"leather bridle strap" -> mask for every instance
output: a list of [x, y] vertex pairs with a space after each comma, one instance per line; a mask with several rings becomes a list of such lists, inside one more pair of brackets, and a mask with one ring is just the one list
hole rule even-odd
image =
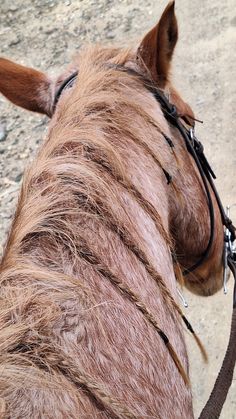
[[210, 220], [210, 234], [208, 244], [200, 259], [192, 266], [183, 272], [184, 276], [193, 271], [201, 265], [206, 259], [209, 253], [214, 237], [214, 209], [211, 195], [209, 186], [209, 184], [213, 192], [221, 215], [222, 223], [231, 233], [231, 241], [235, 241], [235, 228], [231, 221], [226, 214], [219, 196], [213, 181], [216, 177], [207, 160], [204, 154], [204, 150], [202, 145], [194, 135], [193, 129], [187, 130], [181, 121], [175, 106], [171, 104], [165, 96], [158, 89], [147, 87], [154, 95], [157, 100], [160, 104], [165, 117], [173, 125], [179, 130], [185, 142], [188, 151], [194, 159], [202, 180], [207, 197]]
[[199, 417], [199, 419], [215, 419], [219, 418], [225, 401], [230, 387], [232, 383], [236, 358], [236, 307], [234, 307], [232, 315], [232, 320], [231, 327], [230, 336], [226, 353], [219, 373], [216, 380], [214, 387], [210, 396], [206, 404]]
[[75, 82], [78, 75], [78, 73], [77, 71], [73, 73], [68, 77], [66, 78], [60, 86], [55, 95], [53, 105], [53, 111], [54, 113], [57, 104], [64, 90], [65, 90], [73, 86], [74, 82]]

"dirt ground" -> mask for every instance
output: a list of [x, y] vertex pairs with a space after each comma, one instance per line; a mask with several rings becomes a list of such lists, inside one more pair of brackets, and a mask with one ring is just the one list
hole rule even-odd
[[[235, 0], [176, 0], [176, 9], [180, 30], [180, 36], [173, 67], [173, 76], [180, 91], [193, 107], [197, 116], [204, 120], [204, 124], [197, 127], [199, 136], [203, 142], [210, 160], [218, 176], [217, 185], [225, 205], [236, 203], [236, 141], [235, 137], [236, 127], [236, 13]], [[155, 24], [168, 1], [144, 0], [15, 0], [1, 0], [0, 9], [0, 55], [14, 60], [22, 64], [38, 68], [51, 74], [57, 74], [79, 47], [86, 42], [100, 42], [129, 44], [138, 40]], [[15, 108], [0, 96], [0, 254], [15, 206], [23, 171], [28, 162], [33, 156], [45, 133], [47, 119]], [[187, 335], [195, 412], [197, 417], [209, 394], [223, 357], [228, 338], [231, 307], [232, 279], [228, 296], [224, 296], [222, 291], [213, 297], [201, 298], [185, 293], [189, 304], [187, 315], [205, 343], [209, 354], [209, 365], [203, 364], [199, 353], [191, 339]], [[221, 419], [236, 419], [236, 379], [233, 384], [222, 414]], [[236, 222], [236, 206], [232, 212], [232, 216]]]

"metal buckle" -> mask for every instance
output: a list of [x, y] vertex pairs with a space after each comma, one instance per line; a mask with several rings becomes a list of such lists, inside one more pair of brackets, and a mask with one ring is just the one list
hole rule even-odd
[[193, 148], [198, 156], [202, 156], [204, 152], [204, 149], [202, 144], [197, 138], [195, 135], [195, 131], [193, 126], [189, 131], [189, 138]]
[[[234, 260], [236, 265], [236, 243], [231, 240], [231, 234], [230, 230], [227, 228], [225, 230], [224, 237], [224, 241], [223, 262], [224, 267], [223, 280], [223, 284], [224, 294], [227, 294], [228, 291], [227, 286], [227, 282], [229, 277], [230, 271], [230, 269], [228, 263], [228, 259], [230, 256], [231, 260]], [[236, 204], [232, 204], [234, 205], [228, 206], [226, 208], [226, 213], [229, 218], [230, 216], [230, 209], [234, 206], [236, 206]]]
[[194, 127], [193, 127], [189, 129], [189, 137], [190, 141], [194, 147], [195, 134]]
[[177, 288], [177, 292], [185, 308], [188, 308], [188, 303], [184, 296], [180, 290], [181, 289]]

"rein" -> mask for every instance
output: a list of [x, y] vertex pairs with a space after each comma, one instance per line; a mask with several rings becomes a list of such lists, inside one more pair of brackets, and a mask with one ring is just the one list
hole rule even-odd
[[[234, 245], [236, 229], [231, 220], [225, 212], [224, 208], [215, 186], [214, 181], [216, 177], [204, 153], [204, 149], [202, 144], [196, 137], [194, 131], [194, 127], [190, 125], [186, 117], [178, 115], [175, 105], [171, 104], [165, 95], [149, 80], [135, 70], [118, 65], [112, 66], [108, 66], [119, 71], [124, 71], [132, 75], [140, 78], [144, 85], [154, 96], [160, 105], [163, 113], [168, 122], [178, 129], [185, 143], [187, 150], [193, 158], [201, 177], [207, 198], [210, 222], [210, 234], [207, 246], [200, 258], [195, 264], [183, 271], [183, 275], [185, 276], [197, 269], [206, 260], [211, 248], [214, 237], [215, 217], [211, 191], [213, 192], [220, 212], [223, 226], [225, 230], [223, 247], [224, 285], [226, 285], [228, 268], [232, 273], [235, 281], [233, 295], [233, 307], [231, 329], [229, 341], [227, 349], [222, 365], [211, 394], [203, 410], [200, 415], [199, 419], [218, 419], [222, 409], [230, 387], [232, 383], [234, 368], [236, 361], [236, 263], [236, 249]], [[56, 93], [53, 105], [53, 112], [64, 90], [72, 87], [77, 78], [78, 72], [73, 72], [61, 85]], [[170, 145], [173, 142], [163, 134]], [[189, 129], [183, 124], [188, 123]]]

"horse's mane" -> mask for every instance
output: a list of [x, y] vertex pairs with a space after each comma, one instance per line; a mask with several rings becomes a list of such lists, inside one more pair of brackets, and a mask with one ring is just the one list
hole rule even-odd
[[[79, 68], [76, 88], [64, 92], [54, 116], [47, 137], [34, 162], [26, 171], [16, 212], [1, 266], [1, 289], [0, 321], [1, 325], [0, 340], [1, 375], [8, 382], [9, 376], [17, 382], [30, 370], [31, 380], [46, 386], [65, 386], [75, 393], [74, 384], [83, 386], [103, 403], [121, 414], [122, 407], [98, 387], [89, 376], [75, 368], [68, 354], [61, 355], [60, 341], [55, 341], [53, 349], [50, 339], [51, 325], [60, 323], [60, 316], [66, 309], [66, 299], [76, 298], [79, 302], [82, 322], [86, 312], [96, 305], [96, 299], [90, 289], [89, 280], [80, 279], [94, 271], [113, 284], [127, 298], [132, 301], [161, 336], [162, 330], [155, 317], [141, 300], [137, 292], [124, 283], [122, 274], [109, 265], [109, 254], [106, 265], [99, 254], [99, 242], [91, 246], [91, 236], [95, 237], [97, 231], [104, 235], [104, 239], [116, 237], [127, 252], [132, 254], [156, 283], [172, 317], [182, 313], [164, 279], [155, 267], [130, 212], [126, 204], [133, 201], [137, 207], [148, 215], [159, 234], [162, 245], [171, 252], [171, 240], [168, 225], [151, 201], [145, 190], [137, 187], [137, 181], [128, 174], [126, 165], [123, 160], [124, 150], [129, 149], [138, 163], [140, 155], [146, 156], [145, 163], [155, 163], [155, 171], [165, 180], [163, 171], [174, 156], [162, 133], [169, 135], [169, 128], [161, 112], [154, 116], [152, 95], [148, 94], [141, 80], [133, 75], [117, 70], [116, 66], [133, 65], [132, 52], [128, 50], [89, 48], [75, 66]], [[184, 372], [169, 342], [169, 349], [184, 377]], [[51, 372], [47, 379], [42, 371]], [[123, 417], [129, 417], [125, 411]]]

